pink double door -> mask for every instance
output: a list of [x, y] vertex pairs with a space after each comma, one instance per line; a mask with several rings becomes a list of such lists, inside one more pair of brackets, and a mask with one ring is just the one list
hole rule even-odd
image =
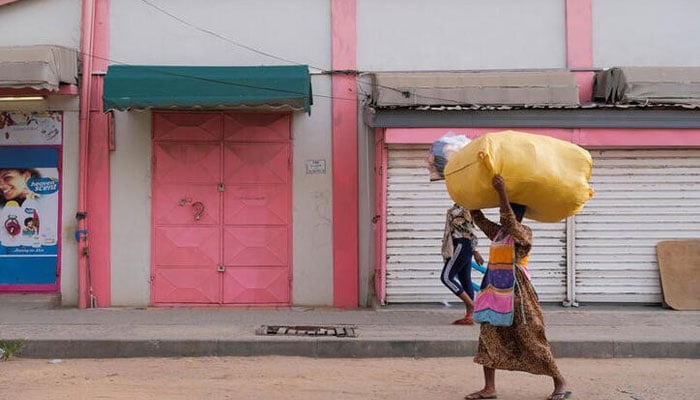
[[242, 304], [290, 304], [291, 263], [291, 115], [284, 114], [214, 112], [157, 112], [153, 114], [152, 181], [152, 241], [151, 300], [153, 304]]

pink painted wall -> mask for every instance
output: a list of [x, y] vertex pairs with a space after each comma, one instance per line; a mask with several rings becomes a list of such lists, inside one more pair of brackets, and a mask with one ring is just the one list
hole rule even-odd
[[[514, 127], [513, 130], [549, 136], [568, 141], [587, 148], [604, 148], [675, 147], [700, 147], [700, 129], [582, 129], [528, 128], [519, 129]], [[503, 128], [392, 128], [385, 131], [385, 140], [387, 144], [429, 144], [449, 131], [472, 138], [480, 136], [485, 133], [503, 131]]]
[[[111, 303], [111, 250], [109, 138], [108, 117], [102, 111], [103, 75], [95, 72], [106, 72], [109, 56], [109, 18], [110, 0], [82, 0], [81, 47], [83, 66], [83, 76], [81, 90], [80, 129], [80, 148], [79, 211], [87, 211], [87, 218], [79, 222], [78, 229], [88, 229], [88, 241], [78, 244], [79, 263], [78, 268], [78, 307], [83, 308], [90, 306], [89, 290], [91, 285], [98, 307], [109, 307]], [[91, 282], [87, 277], [90, 268]], [[86, 247], [90, 257], [85, 256]]]
[[[358, 307], [359, 260], [358, 193], [358, 111], [356, 102], [343, 100], [357, 97], [357, 80], [354, 75], [332, 74], [332, 134], [333, 190], [333, 302], [335, 307]], [[356, 57], [357, 40], [356, 25], [356, 0], [331, 0], [331, 64], [333, 70], [355, 70], [357, 66]]]
[[592, 0], [566, 0], [566, 43], [567, 67], [574, 72], [579, 88], [579, 100], [583, 103], [590, 102], [592, 98], [593, 71], [589, 70], [593, 67], [593, 59], [592, 4]]

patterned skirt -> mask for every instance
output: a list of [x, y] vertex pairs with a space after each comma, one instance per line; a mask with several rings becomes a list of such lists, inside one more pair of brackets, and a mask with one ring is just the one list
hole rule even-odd
[[474, 362], [490, 368], [506, 370], [523, 371], [538, 375], [559, 376], [559, 371], [545, 335], [544, 321], [535, 290], [526, 276], [520, 269], [516, 267], [516, 278], [522, 290], [515, 288], [514, 315], [513, 325], [508, 327], [496, 327], [486, 323], [481, 325], [477, 354], [474, 358]]

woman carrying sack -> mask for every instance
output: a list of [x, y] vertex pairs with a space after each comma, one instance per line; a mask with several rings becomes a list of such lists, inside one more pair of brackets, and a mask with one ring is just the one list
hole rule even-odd
[[[477, 352], [474, 358], [474, 362], [483, 366], [485, 384], [483, 389], [465, 396], [465, 399], [496, 399], [495, 369], [522, 371], [540, 375], [547, 375], [553, 378], [554, 389], [548, 399], [561, 400], [571, 397], [566, 381], [559, 370], [546, 337], [543, 317], [536, 293], [530, 281], [526, 266], [528, 257], [532, 244], [532, 229], [520, 223], [526, 211], [524, 205], [510, 204], [503, 179], [499, 174], [492, 179], [492, 185], [498, 193], [500, 210], [500, 224], [487, 220], [479, 209], [470, 211], [474, 222], [499, 249], [496, 251], [503, 255], [503, 246], [509, 244], [513, 247], [511, 252], [514, 266], [511, 270], [514, 275], [511, 288], [513, 297], [510, 308], [513, 321], [500, 319], [496, 325], [511, 324], [507, 326], [498, 326], [482, 321]], [[477, 296], [477, 311], [479, 311], [479, 296]]]

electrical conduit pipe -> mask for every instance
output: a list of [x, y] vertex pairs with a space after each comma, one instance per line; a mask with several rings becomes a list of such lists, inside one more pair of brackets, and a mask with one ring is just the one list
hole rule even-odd
[[76, 235], [78, 251], [78, 307], [82, 309], [86, 308], [90, 305], [88, 289], [88, 268], [87, 239], [88, 217], [86, 212], [87, 204], [87, 180], [88, 148], [90, 117], [90, 108], [93, 86], [92, 82], [93, 70], [95, 13], [95, 0], [82, 0], [81, 43], [80, 49], [82, 61], [82, 68], [81, 91], [79, 117], [79, 183], [77, 225], [77, 231]]

